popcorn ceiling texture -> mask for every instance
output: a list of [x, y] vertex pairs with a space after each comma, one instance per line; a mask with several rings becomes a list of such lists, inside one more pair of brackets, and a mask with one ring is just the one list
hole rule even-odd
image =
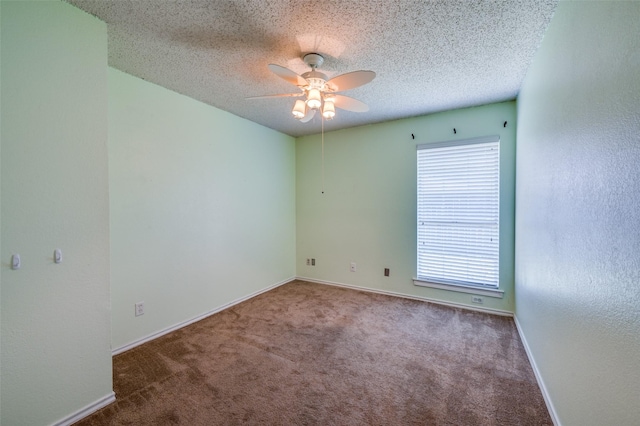
[[249, 0], [241, 1], [141, 1], [67, 0], [72, 4], [108, 23], [109, 64], [120, 70], [292, 136], [320, 133], [319, 117], [306, 124], [297, 122], [290, 114], [293, 103], [291, 98], [247, 100], [246, 97], [278, 93], [294, 93], [297, 89], [271, 73], [266, 66], [271, 63], [288, 67], [299, 73], [309, 70], [301, 60], [301, 53], [318, 52], [326, 58], [321, 70], [331, 76], [362, 69], [375, 71], [378, 77], [369, 84], [344, 93], [370, 105], [370, 112], [358, 113], [339, 110], [335, 119], [324, 123], [327, 131], [447, 110], [515, 99], [529, 65], [555, 10], [557, 0], [517, 1], [384, 1], [380, 0], [334, 1]]

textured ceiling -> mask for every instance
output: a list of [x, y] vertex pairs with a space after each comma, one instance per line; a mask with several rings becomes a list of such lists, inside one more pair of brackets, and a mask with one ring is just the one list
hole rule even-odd
[[349, 0], [316, 1], [282, 0], [201, 1], [115, 0], [66, 0], [107, 23], [110, 66], [292, 136], [319, 133], [321, 125], [319, 115], [308, 123], [300, 123], [291, 116], [292, 98], [246, 100], [247, 97], [278, 93], [295, 93], [298, 89], [270, 72], [266, 65], [274, 63], [301, 73], [309, 70], [301, 59], [301, 53], [317, 52], [326, 56], [321, 70], [330, 77], [354, 70], [373, 70], [378, 76], [370, 83], [343, 93], [367, 103], [371, 108], [365, 114], [338, 110], [335, 119], [325, 122], [325, 131], [514, 99], [556, 6], [557, 0], [474, 1], [470, 0], [415, 1]]

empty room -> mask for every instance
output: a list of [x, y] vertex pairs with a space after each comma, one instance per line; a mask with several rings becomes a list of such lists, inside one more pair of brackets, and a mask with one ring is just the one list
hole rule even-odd
[[355, 1], [351, 2], [95, 0], [0, 1], [0, 422], [1, 426], [282, 424], [559, 425], [640, 425], [640, 24], [639, 1]]

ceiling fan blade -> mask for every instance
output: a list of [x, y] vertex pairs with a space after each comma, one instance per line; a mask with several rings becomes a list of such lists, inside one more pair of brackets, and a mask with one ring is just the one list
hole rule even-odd
[[307, 81], [301, 76], [289, 69], [275, 64], [269, 64], [268, 66], [271, 71], [275, 74], [283, 79], [288, 82], [299, 87], [307, 85]]
[[326, 82], [333, 92], [342, 91], [352, 89], [368, 83], [374, 79], [376, 75], [374, 71], [365, 71], [361, 70], [347, 73], [337, 76]]
[[299, 97], [304, 95], [304, 93], [300, 92], [302, 93], [284, 94], [279, 94], [267, 95], [250, 97], [244, 98], [247, 99], [264, 99], [271, 98], [292, 97]]
[[311, 109], [302, 119], [298, 120], [303, 123], [307, 123], [308, 122], [315, 116], [316, 111], [315, 109]]
[[333, 95], [335, 107], [345, 110], [356, 112], [365, 112], [369, 110], [368, 105], [356, 99], [346, 96], [338, 94]]

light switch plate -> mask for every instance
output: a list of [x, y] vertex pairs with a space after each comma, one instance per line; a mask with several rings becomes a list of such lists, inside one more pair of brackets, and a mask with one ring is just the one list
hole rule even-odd
[[12, 254], [11, 269], [15, 270], [20, 269], [21, 265], [21, 259], [19, 254], [14, 254], [13, 256]]

